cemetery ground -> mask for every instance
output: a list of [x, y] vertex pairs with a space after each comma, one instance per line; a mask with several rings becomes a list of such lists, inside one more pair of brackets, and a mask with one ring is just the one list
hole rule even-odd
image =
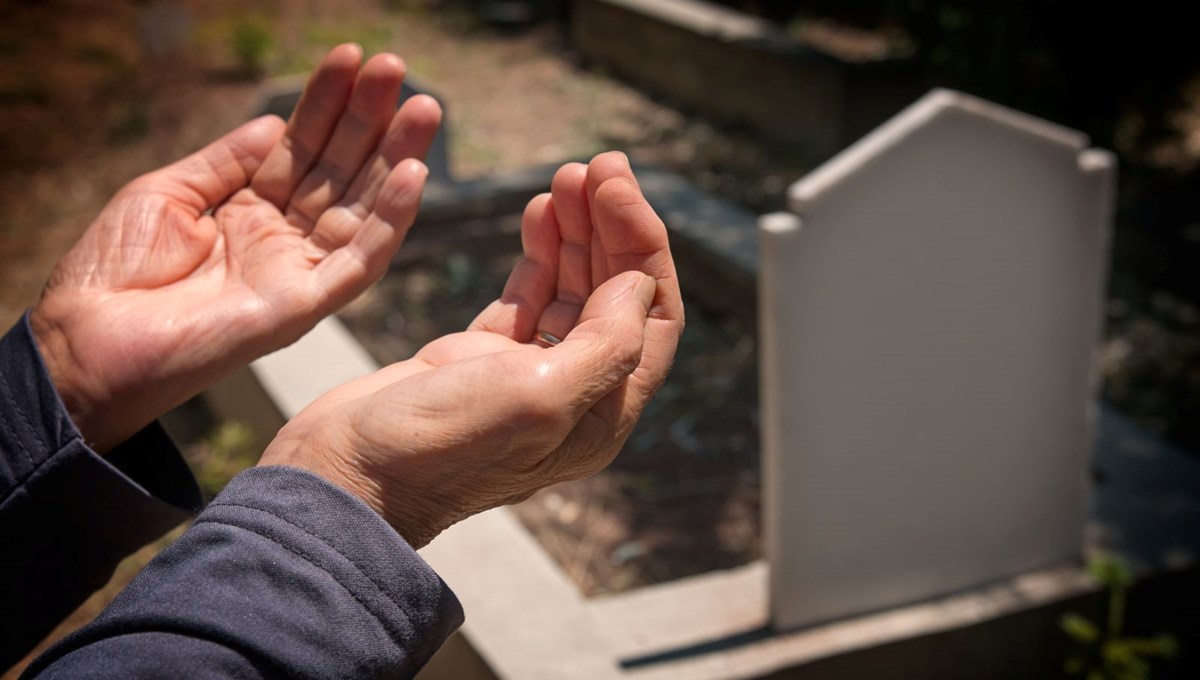
[[[347, 4], [222, 2], [179, 2], [185, 13], [160, 15], [153, 28], [147, 3], [52, 2], [0, 9], [0, 253], [0, 322], [7, 329], [35, 299], [47, 273], [116, 189], [139, 173], [162, 166], [239, 124], [253, 111], [261, 88], [231, 47], [240, 38], [259, 36], [264, 48], [252, 67], [269, 76], [304, 71], [330, 44], [355, 39], [370, 53], [389, 48], [406, 56], [411, 74], [447, 102], [451, 164], [458, 178], [487, 175], [560, 160], [581, 159], [608, 147], [626, 148], [636, 160], [663, 165], [760, 213], [779, 207], [785, 187], [802, 174], [811, 160], [739, 130], [675, 110], [620, 83], [575, 66], [554, 25], [516, 34], [493, 33], [467, 14], [432, 5], [355, 0]], [[689, 301], [688, 326], [677, 371], [626, 450], [650, 455], [624, 456], [609, 474], [544, 491], [517, 512], [555, 557], [589, 595], [745, 563], [758, 556], [758, 433], [753, 330]], [[1137, 249], [1118, 268], [1109, 307], [1110, 331], [1101, 356], [1113, 398], [1153, 428], [1199, 439], [1200, 425], [1185, 416], [1200, 412], [1200, 310], [1188, 294], [1147, 283], [1137, 273], [1164, 261], [1153, 245]], [[457, 328], [498, 291], [514, 252], [475, 242], [437, 260], [401, 260], [388, 280], [346, 309], [343, 320], [364, 330], [363, 341], [381, 362], [399, 358], [428, 338]], [[257, 460], [256, 433], [199, 419], [186, 450], [207, 493], [215, 493], [235, 472]], [[112, 581], [57, 630], [56, 638], [85, 623], [180, 529], [123, 562]], [[1198, 87], [1190, 109], [1191, 140], [1163, 158], [1184, 165], [1200, 157], [1200, 92]], [[403, 329], [396, 328], [395, 309], [402, 309]], [[66, 11], [71, 23], [50, 20]]]

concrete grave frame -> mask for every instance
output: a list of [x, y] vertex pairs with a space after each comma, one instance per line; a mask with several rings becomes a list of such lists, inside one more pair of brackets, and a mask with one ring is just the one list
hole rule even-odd
[[912, 59], [890, 56], [858, 60], [803, 44], [769, 21], [705, 0], [571, 0], [570, 45], [585, 63], [599, 65], [650, 93], [707, 117], [748, 126], [803, 149], [816, 158], [824, 158], [870, 130], [926, 90]]
[[[819, 677], [846, 677], [846, 669], [903, 672], [916, 670], [929, 679], [960, 677], [962, 655], [944, 654], [948, 646], [969, 650], [979, 677], [1033, 677], [1061, 659], [1031, 653], [1061, 611], [1094, 609], [1096, 588], [1075, 563], [1041, 569], [947, 596], [796, 630], [773, 631], [769, 606], [770, 567], [763, 561], [607, 597], [586, 600], [508, 508], [501, 507], [458, 523], [421, 551], [423, 556], [453, 588], [466, 609], [466, 624], [419, 676], [428, 680], [451, 678], [571, 679], [576, 678], [717, 679], [781, 676], [801, 667]], [[255, 420], [256, 429], [269, 433], [326, 390], [379, 367], [337, 319], [330, 316], [294, 345], [261, 359], [206, 394], [216, 414]], [[1199, 525], [1200, 507], [1192, 506], [1165, 512], [1144, 500], [1200, 483], [1200, 463], [1183, 459], [1117, 415], [1101, 418], [1101, 458], [1139, 486], [1112, 487], [1096, 501], [1095, 522], [1115, 530], [1094, 532], [1120, 548], [1120, 536], [1147, 537], [1129, 526], [1153, 524], [1159, 531], [1144, 549], [1144, 567], [1161, 568], [1164, 545], [1175, 545]], [[751, 311], [759, 260], [756, 218], [664, 171], [639, 167], [639, 179], [649, 199], [667, 222], [676, 256], [709, 275], [697, 277]], [[511, 209], [547, 187], [555, 167], [547, 166], [492, 180], [442, 185], [425, 197], [421, 221], [453, 222], [454, 218]], [[929, 663], [933, 652], [945, 657], [941, 665]], [[1154, 466], [1170, 473], [1144, 474]], [[1133, 518], [1123, 508], [1138, 506]]]

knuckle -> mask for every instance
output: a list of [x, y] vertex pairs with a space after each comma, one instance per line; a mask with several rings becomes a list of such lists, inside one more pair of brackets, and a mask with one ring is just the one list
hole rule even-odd
[[160, 184], [162, 176], [159, 171], [141, 175], [128, 182], [118, 193], [119, 196], [128, 197], [134, 196], [139, 194], [155, 192], [156, 188], [161, 188]]
[[508, 505], [514, 505], [522, 503], [526, 501], [534, 495], [539, 489], [531, 489], [529, 490], [521, 491], [505, 499], [503, 504]]
[[595, 348], [594, 363], [596, 367], [595, 378], [603, 382], [620, 381], [635, 371], [641, 361], [643, 346], [639, 336], [629, 333], [622, 333], [619, 328]]
[[640, 363], [642, 351], [642, 344], [637, 338], [626, 335], [621, 340], [613, 349], [612, 358], [615, 368], [619, 369], [622, 375], [628, 375], [634, 372]]
[[515, 409], [515, 421], [522, 430], [553, 431], [560, 429], [565, 421], [563, 404], [559, 395], [563, 394], [556, 384], [554, 366], [548, 362], [540, 362], [527, 369], [527, 375], [519, 376], [517, 382], [518, 390], [513, 401]]
[[606, 468], [612, 461], [615, 455], [607, 455], [606, 451], [604, 455], [596, 455], [582, 460], [575, 470], [574, 479], [582, 479], [594, 476]]
[[316, 153], [307, 143], [293, 134], [289, 133], [284, 135], [281, 141], [281, 147], [291, 155], [294, 166], [298, 166], [306, 169], [316, 158]]
[[573, 447], [561, 446], [550, 453], [538, 462], [531, 472], [531, 476], [535, 478], [539, 486], [543, 487], [580, 478], [585, 475], [579, 474], [579, 462]]
[[548, 435], [561, 428], [562, 419], [559, 408], [544, 397], [536, 399], [530, 399], [523, 402], [518, 413], [517, 423], [522, 432], [535, 435]]

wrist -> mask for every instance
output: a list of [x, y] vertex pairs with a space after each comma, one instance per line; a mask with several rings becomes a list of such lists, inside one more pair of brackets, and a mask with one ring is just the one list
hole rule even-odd
[[60, 326], [51, 320], [39, 304], [30, 312], [29, 323], [40, 357], [71, 420], [87, 444], [102, 455], [119, 443], [120, 439], [113, 441], [104, 428], [97, 425], [104, 419], [97, 416], [96, 401], [90, 397], [83, 385], [85, 381], [80, 372], [79, 363], [75, 360], [69, 337]]
[[313, 428], [293, 427], [304, 423], [289, 423], [280, 432], [264, 452], [258, 466], [284, 466], [300, 469], [320, 477], [356, 498], [381, 517], [414, 549], [419, 549], [431, 541], [441, 530], [436, 528], [436, 502], [422, 502], [420, 492], [415, 489], [406, 494], [398, 494], [386, 478], [365, 472], [357, 463], [358, 456], [350, 435], [330, 431], [338, 428], [320, 427], [321, 432], [313, 432]]

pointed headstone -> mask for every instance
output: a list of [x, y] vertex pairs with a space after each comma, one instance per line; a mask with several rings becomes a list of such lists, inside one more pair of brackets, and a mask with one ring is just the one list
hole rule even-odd
[[1088, 148], [1085, 135], [965, 95], [937, 89], [789, 189], [789, 211], [762, 218], [760, 301], [765, 472], [765, 522], [773, 623], [780, 628], [796, 627], [942, 595], [1075, 557], [1083, 542], [1093, 389], [1092, 351], [1099, 334], [1115, 176], [1113, 155]]

